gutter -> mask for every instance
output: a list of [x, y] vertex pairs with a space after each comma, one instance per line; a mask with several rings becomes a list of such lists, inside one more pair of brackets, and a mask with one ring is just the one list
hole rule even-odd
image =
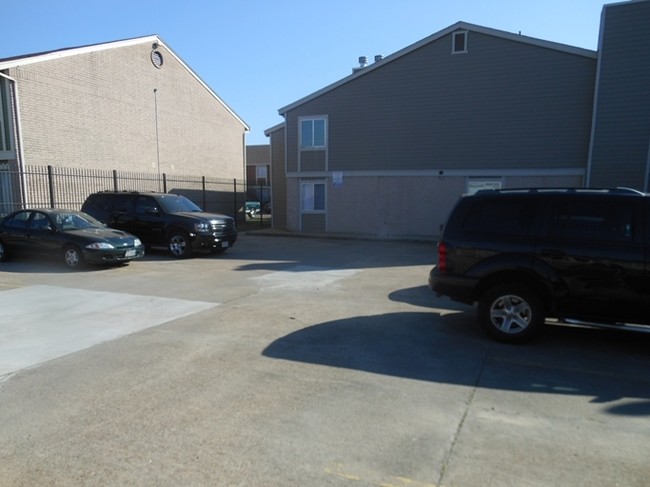
[[26, 183], [25, 165], [23, 149], [22, 127], [20, 113], [20, 109], [17, 80], [1, 72], [0, 73], [0, 77], [7, 79], [11, 83], [13, 84], [13, 113], [16, 126], [15, 128], [16, 138], [16, 155], [19, 169], [20, 191], [22, 199], [23, 207], [28, 207], [27, 182]]

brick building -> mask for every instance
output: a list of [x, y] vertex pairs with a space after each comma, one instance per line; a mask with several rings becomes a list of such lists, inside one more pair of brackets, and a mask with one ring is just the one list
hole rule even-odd
[[[157, 35], [131, 39], [9, 58], [0, 60], [0, 171], [34, 165], [191, 175], [245, 179], [245, 134], [250, 127]], [[4, 177], [0, 190], [0, 199], [16, 198], [16, 188]]]

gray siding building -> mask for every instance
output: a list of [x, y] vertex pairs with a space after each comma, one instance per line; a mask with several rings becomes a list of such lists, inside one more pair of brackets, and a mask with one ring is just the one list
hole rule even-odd
[[616, 185], [629, 187], [645, 191], [649, 191], [650, 151], [650, 0], [619, 3], [605, 6], [603, 11], [599, 52], [597, 90], [594, 106], [594, 120], [588, 184], [592, 186], [610, 186], [614, 180]]
[[[293, 231], [360, 234], [384, 237], [436, 237], [449, 210], [460, 194], [483, 187], [583, 185], [588, 154], [597, 56], [595, 52], [460, 22], [396, 53], [355, 69], [349, 77], [278, 110], [285, 118], [285, 160], [272, 163], [286, 167], [286, 228]], [[274, 215], [282, 208], [274, 197]]]

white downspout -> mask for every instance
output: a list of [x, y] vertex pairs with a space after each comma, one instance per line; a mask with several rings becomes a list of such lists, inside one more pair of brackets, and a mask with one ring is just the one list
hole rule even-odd
[[16, 124], [15, 130], [16, 134], [16, 152], [19, 168], [20, 189], [22, 198], [23, 206], [28, 208], [27, 182], [25, 172], [25, 164], [23, 150], [22, 127], [21, 123], [19, 97], [17, 80], [1, 72], [0, 71], [0, 76], [6, 79], [14, 85], [13, 93], [15, 122]]

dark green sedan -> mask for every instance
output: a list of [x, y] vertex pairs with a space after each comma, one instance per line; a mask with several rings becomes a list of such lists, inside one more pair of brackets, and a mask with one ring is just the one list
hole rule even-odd
[[84, 264], [112, 264], [125, 263], [144, 256], [144, 247], [139, 238], [126, 232], [109, 228], [86, 213], [77, 211], [54, 209], [26, 209], [11, 213], [0, 221], [0, 262], [6, 260], [13, 255], [41, 256], [48, 255], [60, 258], [70, 268], [76, 268]]

